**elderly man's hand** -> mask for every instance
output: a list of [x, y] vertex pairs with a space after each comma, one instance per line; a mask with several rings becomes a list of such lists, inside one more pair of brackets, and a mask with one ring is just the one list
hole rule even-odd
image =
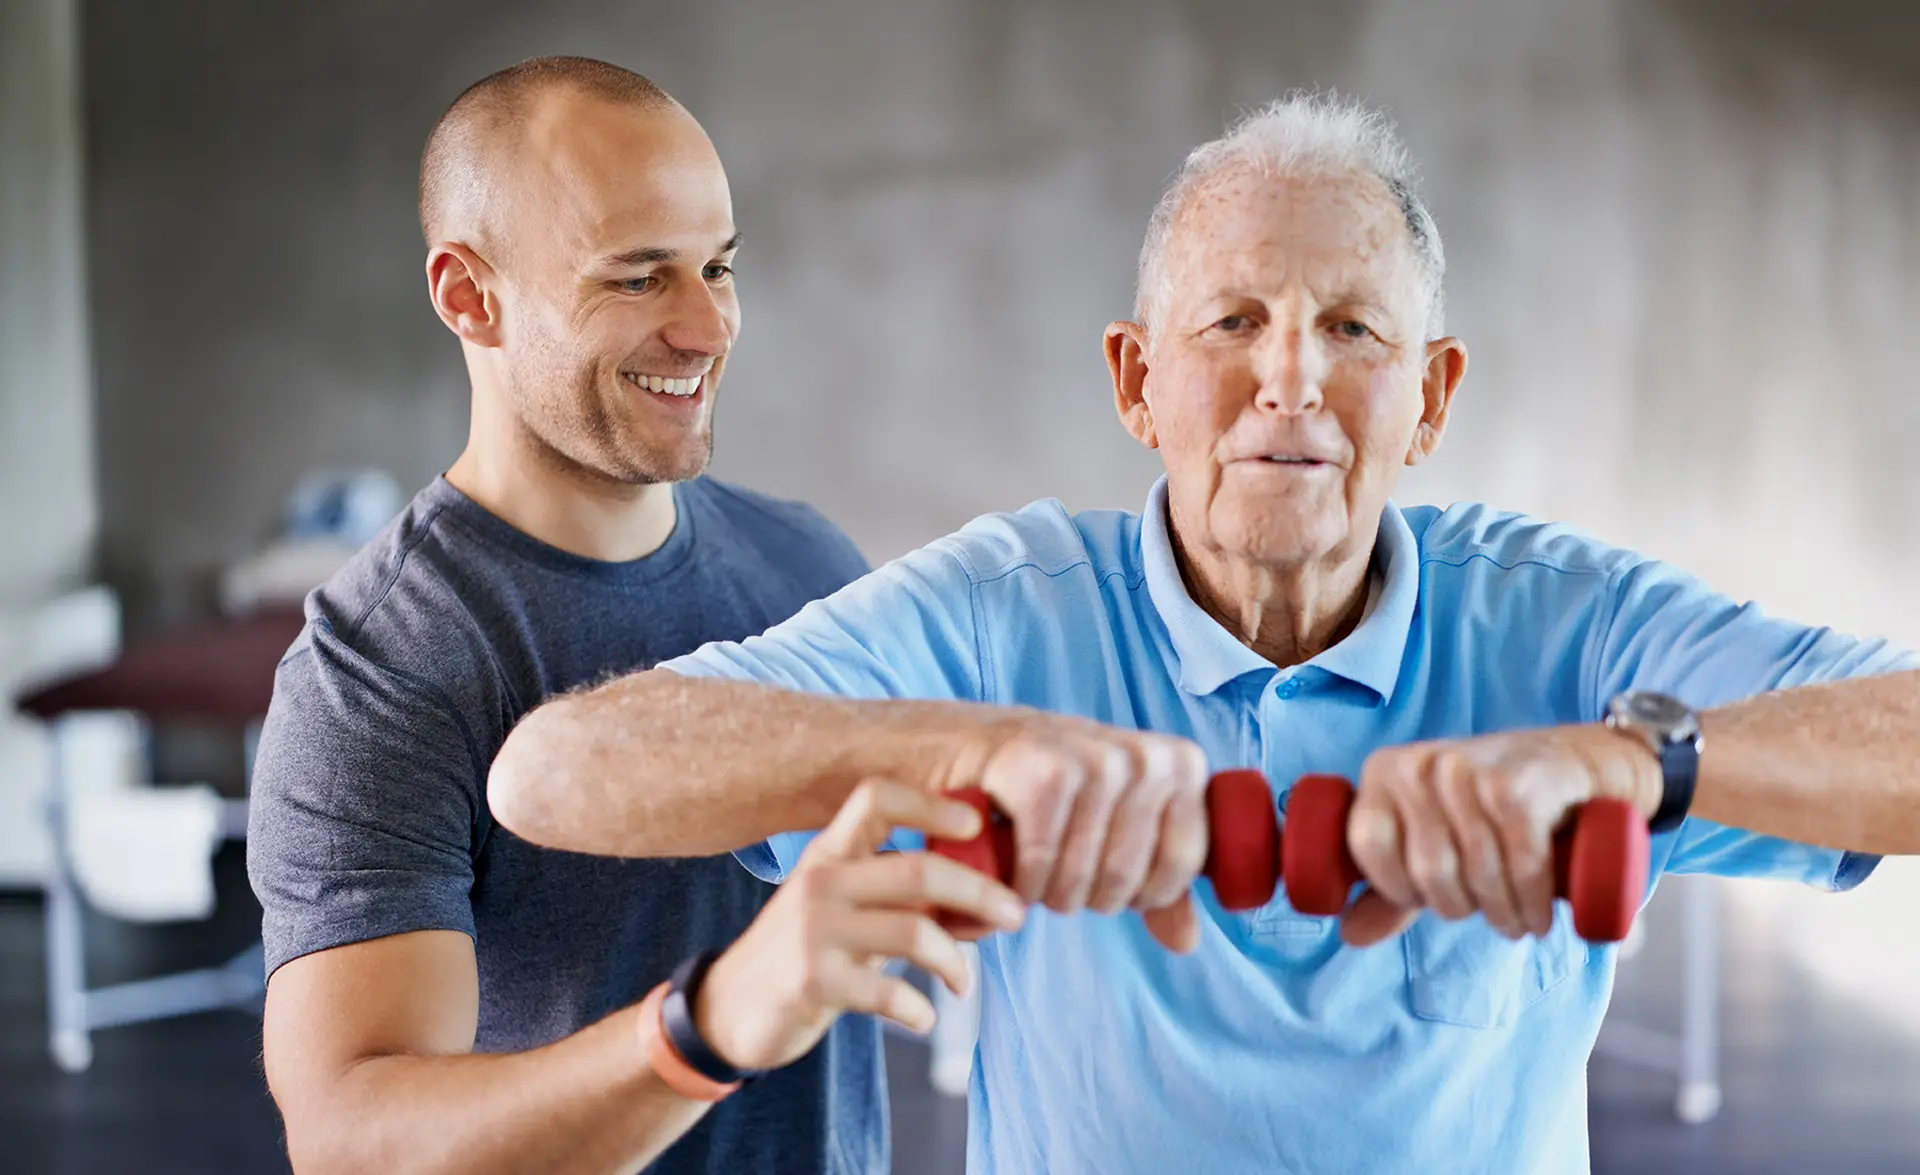
[[1197, 941], [1197, 920], [1188, 892], [1204, 864], [1207, 847], [1205, 796], [1209, 773], [1204, 751], [1185, 738], [1119, 729], [1079, 719], [1038, 714], [989, 748], [977, 771], [955, 781], [955, 786], [979, 785], [1013, 822], [1017, 857], [1013, 887], [1027, 902], [1039, 902], [1059, 913], [1074, 913], [1086, 907], [1109, 915], [1128, 908], [1140, 909], [1154, 937], [1173, 950], [1190, 951]]
[[1369, 886], [1343, 918], [1342, 937], [1353, 946], [1377, 943], [1403, 931], [1424, 907], [1452, 920], [1483, 912], [1490, 924], [1510, 938], [1550, 931], [1554, 896], [1553, 834], [1579, 804], [1598, 797], [1623, 797], [1650, 816], [1662, 795], [1660, 766], [1644, 743], [1600, 725], [1554, 727], [1461, 739], [1412, 744], [1379, 750], [1366, 760], [1348, 827], [1349, 847]]

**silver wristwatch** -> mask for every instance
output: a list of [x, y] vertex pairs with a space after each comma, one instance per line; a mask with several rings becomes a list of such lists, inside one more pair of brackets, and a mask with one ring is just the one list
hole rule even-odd
[[1649, 823], [1649, 831], [1656, 834], [1676, 829], [1688, 813], [1696, 785], [1703, 742], [1698, 713], [1675, 698], [1658, 692], [1626, 691], [1609, 700], [1604, 721], [1609, 728], [1629, 734], [1643, 741], [1660, 762], [1663, 782], [1662, 800]]

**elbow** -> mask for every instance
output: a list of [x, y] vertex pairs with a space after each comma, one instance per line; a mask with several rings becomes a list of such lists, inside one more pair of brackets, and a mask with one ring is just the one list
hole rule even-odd
[[286, 1137], [289, 1165], [294, 1175], [346, 1175], [354, 1169], [351, 1157], [341, 1153], [342, 1148], [320, 1144], [312, 1139], [310, 1132], [297, 1133], [289, 1122]]
[[382, 1136], [379, 1128], [369, 1129], [366, 1120], [353, 1121], [350, 1116], [325, 1103], [311, 1100], [289, 1106], [283, 1099], [276, 1098], [281, 1107], [287, 1156], [293, 1175], [347, 1175], [368, 1169], [375, 1155], [361, 1152], [369, 1140]]
[[556, 805], [559, 790], [564, 783], [563, 758], [544, 747], [549, 707], [540, 707], [528, 715], [511, 732], [490, 766], [486, 788], [488, 806], [496, 822], [520, 838], [542, 847], [557, 848]]

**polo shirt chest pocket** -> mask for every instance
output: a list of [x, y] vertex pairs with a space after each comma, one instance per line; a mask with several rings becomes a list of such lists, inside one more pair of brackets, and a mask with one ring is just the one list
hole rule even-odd
[[1411, 1010], [1422, 1019], [1473, 1028], [1502, 1028], [1511, 1025], [1523, 1012], [1587, 963], [1587, 945], [1573, 930], [1570, 917], [1562, 910], [1545, 938], [1508, 941], [1477, 916], [1452, 923], [1427, 912], [1402, 935]]

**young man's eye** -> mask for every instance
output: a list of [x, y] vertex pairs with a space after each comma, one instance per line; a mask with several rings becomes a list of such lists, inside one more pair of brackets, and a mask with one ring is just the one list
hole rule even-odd
[[708, 281], [723, 281], [731, 278], [735, 272], [730, 264], [716, 263], [706, 267], [704, 275]]
[[640, 293], [650, 288], [656, 279], [651, 275], [640, 277], [624, 279], [616, 283], [618, 287], [625, 292], [634, 293]]

